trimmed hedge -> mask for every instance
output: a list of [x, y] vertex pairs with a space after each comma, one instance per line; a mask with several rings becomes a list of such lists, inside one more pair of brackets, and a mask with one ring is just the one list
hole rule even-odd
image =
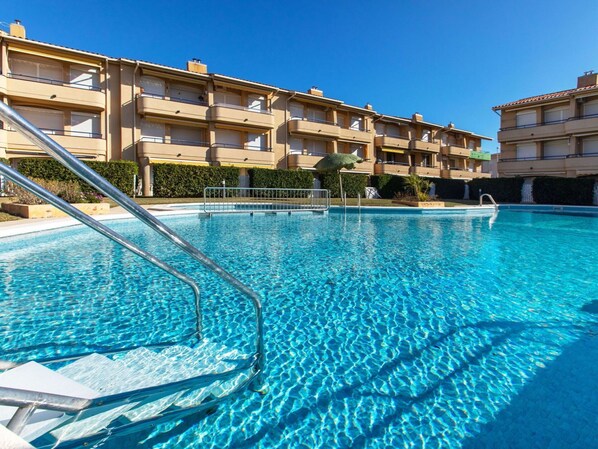
[[513, 178], [482, 178], [469, 181], [470, 191], [470, 198], [474, 200], [479, 199], [479, 190], [481, 189], [482, 193], [489, 193], [497, 202], [510, 203], [520, 203], [522, 198], [521, 192], [524, 179], [520, 177]]
[[404, 177], [394, 175], [385, 174], [381, 175], [375, 175], [370, 177], [370, 182], [371, 186], [376, 188], [380, 196], [385, 199], [392, 199], [397, 192], [403, 192], [405, 187]]
[[250, 186], [256, 188], [277, 188], [300, 189], [313, 189], [313, 174], [307, 171], [297, 170], [271, 169], [254, 168], [249, 170], [250, 182]]
[[154, 164], [153, 167], [154, 178], [153, 191], [155, 197], [171, 198], [176, 197], [203, 197], [203, 191], [205, 187], [221, 187], [223, 179], [228, 187], [238, 187], [239, 183], [239, 169], [234, 167], [219, 167], [173, 164], [163, 163], [165, 164]]
[[9, 165], [9, 160], [5, 158], [0, 158], [0, 163], [5, 163], [3, 164]]
[[[347, 174], [343, 173], [342, 176], [343, 189], [347, 197], [356, 198], [359, 193], [362, 197], [365, 195], [365, 191], [368, 181], [368, 175], [362, 174]], [[329, 189], [331, 197], [338, 198], [340, 197], [339, 179], [337, 173], [331, 172], [321, 174], [321, 184], [323, 189]]]
[[458, 199], [460, 200], [464, 198], [465, 190], [465, 180], [454, 179], [432, 178], [427, 179], [435, 184], [435, 193], [439, 198], [444, 199]]
[[593, 205], [593, 192], [595, 181], [593, 178], [569, 178], [547, 177], [540, 177], [534, 179], [533, 188], [533, 194], [534, 202], [541, 204], [587, 205]]
[[[37, 178], [54, 181], [73, 182], [78, 182], [83, 192], [95, 192], [93, 188], [65, 167], [58, 162], [52, 159], [27, 158], [20, 160], [17, 168], [21, 173], [29, 178]], [[85, 161], [84, 163], [106, 179], [117, 188], [128, 195], [133, 195], [134, 186], [133, 183], [133, 176], [138, 174], [138, 167], [136, 163], [131, 161], [113, 161], [109, 162], [91, 161]]]

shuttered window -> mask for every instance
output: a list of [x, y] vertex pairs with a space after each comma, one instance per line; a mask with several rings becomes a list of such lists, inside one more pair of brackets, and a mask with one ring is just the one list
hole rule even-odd
[[100, 116], [97, 114], [77, 112], [71, 112], [71, 132], [74, 136], [85, 137], [101, 137], [100, 122]]
[[522, 127], [533, 126], [537, 124], [536, 117], [536, 111], [521, 111], [516, 113], [516, 127]]
[[528, 159], [535, 158], [537, 157], [536, 152], [536, 145], [535, 143], [532, 143], [528, 144], [520, 144], [516, 146], [516, 150], [517, 158], [520, 159]]
[[302, 154], [303, 150], [303, 139], [291, 138], [289, 140], [289, 145], [290, 153], [293, 154]]
[[598, 115], [598, 99], [594, 99], [586, 102], [583, 105], [583, 115], [585, 116], [589, 116]]
[[162, 80], [154, 77], [146, 76], [142, 76], [140, 79], [140, 86], [143, 90], [143, 94], [147, 96], [152, 96], [162, 98], [165, 96], [165, 89], [166, 91], [165, 82]]
[[10, 72], [13, 77], [28, 79], [37, 79], [43, 81], [53, 81], [62, 83], [64, 80], [64, 75], [63, 66], [60, 62], [36, 57], [29, 57], [18, 55], [20, 56], [15, 56], [9, 57], [9, 66]]
[[326, 120], [326, 112], [322, 110], [318, 109], [308, 108], [307, 113], [307, 119], [311, 121], [320, 122], [325, 122]]
[[582, 153], [586, 155], [590, 154], [594, 154], [594, 155], [598, 154], [598, 136], [589, 136], [582, 139]]
[[291, 103], [290, 104], [290, 113], [291, 119], [303, 119], [304, 117], [304, 108], [302, 104], [294, 102], [293, 102]]
[[170, 127], [170, 133], [171, 143], [175, 144], [188, 145], [195, 145], [199, 144], [203, 142], [203, 130], [199, 128], [184, 126], [174, 126], [174, 125]]
[[216, 143], [225, 146], [236, 148], [243, 148], [242, 140], [242, 136], [240, 132], [232, 130], [216, 130]]
[[24, 107], [16, 106], [14, 109], [34, 125], [39, 128], [47, 134], [62, 134], [64, 131], [64, 113], [60, 111], [48, 109], [29, 107]]
[[241, 95], [233, 92], [221, 91], [215, 93], [214, 97], [216, 105], [217, 104], [237, 106], [241, 106]]
[[544, 122], [548, 123], [553, 122], [557, 122], [566, 120], [568, 118], [569, 106], [559, 106], [561, 107], [556, 107], [544, 110]]
[[195, 87], [183, 85], [175, 84], [171, 84], [168, 89], [169, 97], [173, 100], [182, 102], [195, 103], [201, 103], [205, 102], [204, 94], [202, 89]]
[[165, 135], [165, 124], [161, 123], [152, 122], [147, 120], [141, 120], [141, 124], [140, 128], [142, 140], [147, 141], [158, 143], [164, 143]]
[[566, 156], [569, 152], [569, 143], [567, 139], [560, 140], [550, 141], [544, 142], [543, 147], [543, 157], [548, 159], [553, 158], [557, 158]]
[[326, 154], [327, 146], [325, 141], [313, 140], [306, 140], [305, 144], [308, 154], [312, 155], [316, 155], [320, 156]]

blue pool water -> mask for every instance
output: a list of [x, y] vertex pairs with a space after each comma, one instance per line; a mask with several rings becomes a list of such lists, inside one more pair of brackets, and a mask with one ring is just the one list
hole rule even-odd
[[[173, 448], [585, 448], [597, 447], [598, 411], [598, 220], [594, 218], [502, 211], [490, 228], [489, 217], [402, 216], [342, 214], [312, 215], [181, 217], [165, 218], [166, 222], [262, 295], [264, 304], [269, 392], [265, 397], [247, 392], [223, 404], [216, 413], [199, 423], [189, 420], [162, 425], [138, 447]], [[89, 231], [77, 228], [1, 241], [0, 266], [0, 357], [16, 360], [139, 344], [173, 341], [194, 329], [192, 293], [183, 285]], [[206, 336], [250, 350], [252, 310], [243, 298], [141, 226], [123, 220], [109, 225], [157, 252], [178, 267], [189, 271], [201, 281]], [[132, 447], [135, 436], [112, 442], [112, 447]]]

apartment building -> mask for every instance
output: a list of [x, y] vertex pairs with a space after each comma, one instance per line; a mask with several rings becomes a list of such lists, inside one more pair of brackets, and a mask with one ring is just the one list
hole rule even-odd
[[598, 174], [598, 74], [591, 71], [577, 78], [577, 88], [525, 98], [494, 107], [493, 110], [501, 114], [501, 127], [497, 137], [500, 144], [500, 153], [497, 166], [499, 176], [549, 176], [572, 177]]
[[[159, 162], [219, 166], [234, 166], [240, 169], [242, 186], [248, 183], [247, 170], [254, 167], [314, 170], [314, 165], [328, 153], [353, 153], [365, 160], [355, 168], [354, 173], [404, 175], [415, 173], [423, 176], [464, 179], [491, 176], [482, 172], [482, 162], [491, 156], [481, 151], [481, 141], [489, 138], [456, 128], [451, 124], [445, 126], [424, 122], [421, 114], [414, 114], [411, 119], [379, 114], [369, 104], [359, 108], [328, 97], [317, 87], [301, 92], [209, 72], [206, 65], [197, 60], [188, 61], [184, 70], [148, 62], [107, 56], [27, 39], [24, 25], [16, 23], [10, 25], [10, 32], [0, 34], [0, 97], [79, 158], [93, 160], [131, 160], [139, 163], [144, 195], [152, 195], [152, 167]], [[16, 160], [26, 157], [44, 157], [43, 153], [17, 133], [4, 126], [0, 131], [0, 156]]]

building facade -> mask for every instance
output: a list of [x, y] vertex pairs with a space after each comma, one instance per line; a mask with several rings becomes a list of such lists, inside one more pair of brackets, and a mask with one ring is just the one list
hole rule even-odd
[[[360, 108], [326, 96], [314, 86], [305, 93], [208, 72], [207, 66], [196, 60], [189, 61], [185, 70], [124, 58], [114, 58], [27, 39], [22, 24], [11, 24], [9, 33], [0, 34], [0, 95], [2, 99], [79, 158], [99, 161], [130, 160], [139, 163], [144, 195], [152, 195], [152, 166], [157, 163], [175, 163], [214, 166], [234, 166], [240, 168], [242, 184], [247, 182], [247, 169], [254, 167], [313, 170], [314, 165], [328, 153], [353, 153], [365, 160], [355, 168], [354, 173], [405, 175], [415, 173], [422, 176], [464, 179], [491, 176], [482, 171], [482, 162], [491, 156], [481, 151], [481, 141], [489, 138], [456, 128], [451, 124], [444, 126], [426, 122], [420, 114], [414, 114], [411, 119], [379, 114], [369, 105]], [[0, 131], [0, 156], [16, 160], [27, 157], [41, 157], [43, 153], [17, 133], [4, 126]]]
[[494, 107], [493, 110], [501, 114], [501, 127], [497, 137], [500, 144], [500, 154], [497, 166], [499, 177], [525, 176], [544, 176], [574, 177], [598, 174], [598, 73], [588, 72], [579, 77], [576, 88], [522, 99]]

